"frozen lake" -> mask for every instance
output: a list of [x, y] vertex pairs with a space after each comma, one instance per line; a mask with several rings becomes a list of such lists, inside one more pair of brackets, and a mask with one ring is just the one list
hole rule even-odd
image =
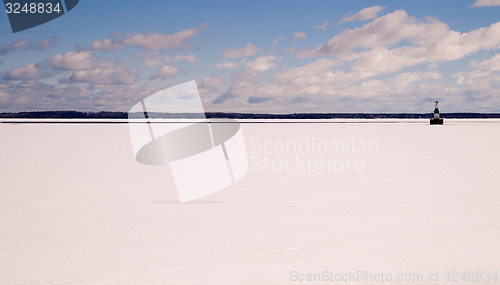
[[[297, 284], [325, 283], [328, 278], [350, 278], [336, 283], [349, 284], [385, 284], [379, 278], [391, 276], [393, 284], [448, 284], [456, 277], [454, 284], [471, 284], [468, 275], [491, 277], [489, 281], [475, 284], [500, 284], [500, 256], [500, 120], [445, 120], [445, 126], [429, 126], [427, 120], [340, 120], [292, 123], [254, 123], [242, 120], [249, 161], [249, 171], [239, 182], [224, 190], [199, 200], [180, 205], [170, 169], [166, 166], [148, 166], [137, 163], [133, 156], [127, 124], [0, 124], [0, 284]], [[307, 278], [319, 278], [324, 282], [306, 282]]]

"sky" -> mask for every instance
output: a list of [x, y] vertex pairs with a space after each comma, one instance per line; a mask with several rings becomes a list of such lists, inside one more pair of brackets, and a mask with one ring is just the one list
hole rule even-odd
[[434, 100], [439, 100], [441, 112], [500, 112], [500, 0], [378, 1], [337, 1], [325, 0], [303, 1], [209, 1], [112, 0], [102, 1], [80, 0], [79, 4], [68, 13], [50, 22], [28, 30], [12, 33], [5, 9], [0, 12], [0, 112], [61, 110], [100, 111], [127, 111], [140, 100], [160, 90], [192, 80], [196, 81], [205, 110], [211, 112], [291, 113], [330, 112], [433, 112]]

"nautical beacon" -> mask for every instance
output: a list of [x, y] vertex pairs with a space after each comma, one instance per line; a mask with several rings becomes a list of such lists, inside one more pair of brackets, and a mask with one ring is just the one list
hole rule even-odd
[[433, 125], [443, 125], [443, 119], [440, 118], [439, 110], [438, 105], [438, 101], [435, 102], [434, 117], [430, 120], [430, 124]]

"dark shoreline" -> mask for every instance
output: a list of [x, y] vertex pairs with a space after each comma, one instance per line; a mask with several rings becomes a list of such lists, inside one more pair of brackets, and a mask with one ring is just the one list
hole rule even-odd
[[[282, 114], [267, 114], [241, 113], [205, 112], [206, 118], [253, 119], [424, 119], [433, 117], [433, 113], [304, 113]], [[34, 112], [0, 113], [0, 119], [128, 119], [130, 115], [126, 112], [108, 112], [110, 111], [94, 112], [66, 111], [38, 111]], [[500, 113], [441, 113], [440, 116], [446, 119], [473, 119], [500, 118]], [[161, 119], [199, 119], [201, 114], [193, 113], [148, 113], [149, 117]], [[142, 113], [131, 116], [138, 118], [142, 117]]]

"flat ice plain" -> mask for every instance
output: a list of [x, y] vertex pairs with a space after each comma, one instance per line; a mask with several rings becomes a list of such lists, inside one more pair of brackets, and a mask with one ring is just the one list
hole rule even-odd
[[[332, 120], [295, 123], [243, 123], [242, 127], [250, 159], [249, 172], [239, 182], [224, 190], [202, 199], [183, 204], [179, 204], [172, 176], [167, 167], [145, 166], [136, 162], [133, 157], [127, 124], [0, 124], [0, 284], [355, 284], [500, 284], [500, 120], [445, 120], [445, 126], [430, 126], [426, 120]], [[496, 271], [497, 279], [484, 280], [487, 273], [492, 276]], [[358, 167], [348, 169], [349, 160]], [[336, 164], [329, 169], [327, 160]], [[330, 147], [325, 151], [320, 146], [326, 144]], [[348, 145], [358, 146], [353, 151]]]

